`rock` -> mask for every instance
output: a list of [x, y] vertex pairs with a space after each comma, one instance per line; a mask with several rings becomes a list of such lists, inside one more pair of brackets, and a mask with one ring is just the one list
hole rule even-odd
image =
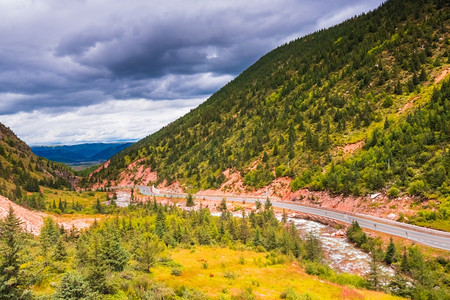
[[398, 215], [394, 213], [390, 213], [386, 218], [392, 220], [396, 220], [398, 219]]
[[344, 230], [341, 229], [336, 232], [336, 236], [345, 236], [345, 234]]
[[369, 196], [371, 197], [369, 198], [373, 199], [377, 198], [380, 194], [381, 193], [376, 193]]

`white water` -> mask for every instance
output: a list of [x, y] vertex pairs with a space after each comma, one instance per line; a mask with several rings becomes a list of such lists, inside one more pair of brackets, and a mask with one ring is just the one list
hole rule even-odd
[[[371, 256], [347, 241], [345, 236], [341, 237], [337, 236], [331, 236], [332, 233], [336, 233], [338, 230], [320, 223], [303, 219], [288, 218], [288, 222], [293, 222], [298, 229], [303, 233], [314, 232], [321, 238], [322, 246], [325, 256], [325, 260], [327, 264], [338, 272], [353, 273], [362, 275], [368, 273], [370, 269]], [[385, 266], [381, 266], [381, 270], [388, 275], [394, 276], [394, 272], [392, 269]]]
[[[345, 236], [331, 236], [331, 234], [338, 232], [338, 230], [329, 226], [314, 221], [289, 217], [286, 221], [294, 223], [297, 229], [299, 229], [301, 235], [304, 235], [309, 232], [312, 232], [318, 235], [322, 243], [322, 247], [325, 255], [325, 263], [338, 272], [352, 273], [362, 275], [367, 274], [370, 270], [370, 264], [371, 258], [369, 254], [356, 247], [347, 241]], [[394, 275], [394, 270], [383, 265], [380, 266], [383, 273], [392, 276]], [[243, 213], [239, 212], [232, 212], [233, 217], [241, 217]], [[221, 212], [211, 212], [211, 215], [220, 216]], [[281, 220], [281, 216], [277, 216], [277, 220]]]

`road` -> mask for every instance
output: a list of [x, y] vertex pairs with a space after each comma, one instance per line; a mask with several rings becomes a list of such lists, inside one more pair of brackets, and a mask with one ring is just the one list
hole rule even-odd
[[[370, 229], [376, 231], [405, 238], [418, 243], [432, 247], [445, 250], [450, 251], [450, 233], [429, 229], [407, 224], [374, 217], [360, 214], [355, 214], [342, 211], [338, 211], [315, 207], [306, 206], [298, 204], [276, 201], [276, 199], [270, 199], [273, 206], [279, 208], [286, 209], [298, 212], [317, 216], [327, 218], [346, 223], [351, 223], [356, 220], [362, 228]], [[248, 202], [253, 203], [258, 200], [263, 203], [268, 197], [239, 196], [219, 195], [193, 195], [195, 198], [200, 199], [220, 201], [225, 198], [228, 201]], [[136, 186], [143, 195], [156, 196], [161, 196], [177, 198], [185, 198], [187, 194], [163, 192], [153, 187], [143, 186]]]

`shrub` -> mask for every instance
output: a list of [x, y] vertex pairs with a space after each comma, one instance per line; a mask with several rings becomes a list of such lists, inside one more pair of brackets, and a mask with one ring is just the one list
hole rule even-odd
[[426, 187], [424, 182], [422, 181], [424, 180], [414, 180], [409, 186], [408, 193], [413, 196], [423, 196], [426, 190]]
[[397, 198], [399, 195], [399, 190], [395, 187], [391, 187], [388, 191], [387, 196], [391, 199]]

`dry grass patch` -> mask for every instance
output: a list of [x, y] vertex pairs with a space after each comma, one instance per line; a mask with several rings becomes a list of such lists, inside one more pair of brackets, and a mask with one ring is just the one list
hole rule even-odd
[[174, 249], [169, 254], [173, 260], [181, 264], [182, 275], [177, 276], [171, 275], [171, 268], [160, 266], [153, 269], [155, 278], [174, 288], [185, 286], [198, 289], [212, 297], [224, 296], [228, 297], [240, 294], [245, 290], [251, 290], [258, 299], [279, 299], [282, 293], [290, 288], [300, 295], [307, 294], [314, 299], [394, 299], [397, 298], [382, 293], [345, 287], [332, 283], [320, 280], [314, 276], [307, 275], [301, 267], [294, 261], [282, 256], [278, 257], [278, 263], [273, 264], [274, 260], [267, 257], [267, 253], [260, 253], [249, 251], [232, 250], [228, 248], [210, 247], [197, 247], [193, 249]]

